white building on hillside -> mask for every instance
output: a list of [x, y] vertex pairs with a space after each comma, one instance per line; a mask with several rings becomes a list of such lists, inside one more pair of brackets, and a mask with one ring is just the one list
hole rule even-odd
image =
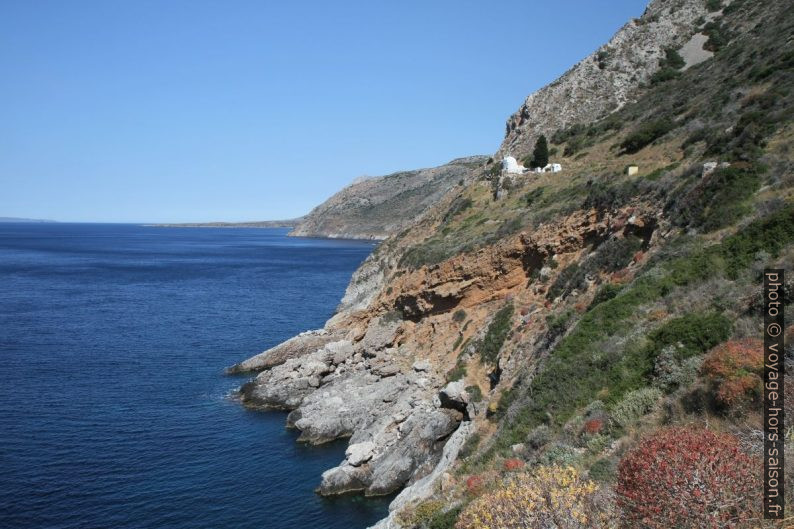
[[522, 174], [528, 170], [524, 166], [519, 164], [515, 158], [511, 156], [505, 156], [502, 161], [502, 171], [508, 174]]
[[562, 170], [561, 164], [557, 163], [550, 163], [543, 167], [538, 167], [534, 169], [534, 172], [539, 173], [543, 173], [550, 172], [554, 173], [559, 172]]

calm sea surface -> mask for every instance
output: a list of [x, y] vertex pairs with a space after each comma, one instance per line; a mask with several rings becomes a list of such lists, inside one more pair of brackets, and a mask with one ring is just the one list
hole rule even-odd
[[286, 238], [284, 229], [159, 228], [127, 225], [49, 224], [0, 224], [0, 528], [248, 528], [255, 529], [364, 528], [386, 514], [387, 501], [350, 497], [328, 501], [313, 494], [322, 472], [343, 460], [344, 443], [312, 448], [295, 443], [296, 433], [284, 429], [284, 414], [250, 412], [228, 397], [246, 379], [223, 376], [222, 369], [299, 332], [321, 326], [334, 310], [355, 268], [373, 249], [369, 243]]

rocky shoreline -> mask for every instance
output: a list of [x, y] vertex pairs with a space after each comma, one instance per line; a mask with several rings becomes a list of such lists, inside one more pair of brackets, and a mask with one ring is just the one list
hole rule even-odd
[[233, 374], [263, 368], [256, 377], [240, 389], [243, 404], [252, 408], [288, 410], [287, 426], [301, 431], [298, 441], [319, 444], [342, 438], [350, 438], [345, 458], [338, 466], [323, 473], [317, 492], [325, 496], [359, 491], [369, 496], [387, 495], [418, 482], [432, 474], [441, 458], [447, 441], [469, 418], [469, 400], [464, 390], [462, 381], [445, 384], [442, 376], [433, 372], [429, 362], [416, 361], [407, 372], [379, 352], [393, 336], [397, 326], [377, 323], [378, 331], [357, 344], [326, 330], [306, 332], [228, 370]]

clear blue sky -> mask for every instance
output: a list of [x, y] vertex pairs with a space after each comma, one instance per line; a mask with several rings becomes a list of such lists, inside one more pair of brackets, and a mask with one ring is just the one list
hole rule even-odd
[[145, 222], [279, 219], [302, 215], [357, 177], [437, 165], [463, 155], [493, 153], [503, 137], [505, 120], [531, 92], [550, 82], [605, 41], [631, 17], [642, 15], [646, 0], [472, 1], [432, 1], [280, 2], [261, 0], [65, 1], [3, 0], [0, 4], [0, 215], [75, 221]]

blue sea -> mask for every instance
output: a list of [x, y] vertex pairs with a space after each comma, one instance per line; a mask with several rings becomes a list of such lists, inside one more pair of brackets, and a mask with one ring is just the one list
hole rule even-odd
[[302, 331], [320, 327], [334, 311], [355, 268], [374, 249], [371, 243], [287, 238], [285, 229], [160, 228], [133, 225], [0, 223], [0, 528], [248, 528], [252, 529], [365, 528], [386, 514], [387, 500], [352, 497], [325, 499], [313, 494], [322, 472], [343, 460], [344, 442], [314, 448], [295, 443], [296, 433], [285, 429], [285, 414], [244, 410], [230, 395], [246, 378], [225, 376], [222, 369]]

